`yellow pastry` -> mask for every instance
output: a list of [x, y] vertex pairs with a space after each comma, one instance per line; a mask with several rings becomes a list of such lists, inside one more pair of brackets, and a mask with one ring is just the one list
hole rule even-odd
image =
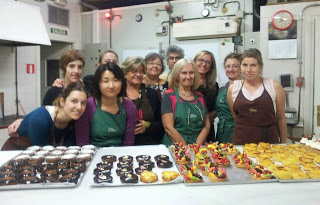
[[297, 165], [299, 161], [297, 158], [295, 158], [289, 157], [289, 158], [282, 160], [282, 164], [283, 166], [292, 164], [296, 164]]
[[313, 179], [319, 179], [320, 177], [320, 170], [319, 169], [317, 170], [311, 170], [307, 172], [310, 178]]
[[174, 180], [175, 179], [179, 176], [181, 175], [177, 172], [175, 171], [163, 171], [162, 174], [162, 178], [165, 182], [169, 182]]
[[257, 163], [261, 165], [264, 167], [269, 167], [269, 166], [274, 164], [274, 162], [273, 161], [269, 159], [264, 159], [266, 160], [262, 160]]
[[316, 156], [314, 159], [314, 162], [318, 164], [320, 164], [320, 156]]
[[292, 179], [292, 177], [290, 173], [290, 172], [283, 170], [276, 170], [278, 171], [273, 171], [273, 175], [278, 178], [281, 179]]
[[156, 173], [149, 171], [145, 171], [141, 173], [140, 176], [140, 181], [146, 183], [153, 183], [157, 181], [158, 181], [158, 175]]
[[272, 157], [273, 160], [278, 162], [282, 162], [283, 160], [287, 158], [287, 155], [283, 154], [274, 154]]
[[297, 172], [292, 172], [291, 174], [293, 179], [309, 179], [309, 178], [308, 174], [301, 171]]
[[273, 165], [268, 166], [267, 169], [272, 172], [277, 171], [278, 171], [284, 170], [284, 167], [280, 165], [273, 164]]
[[305, 164], [307, 165], [303, 166], [303, 170], [307, 171], [319, 169], [320, 168], [313, 163], [309, 163], [311, 164]]

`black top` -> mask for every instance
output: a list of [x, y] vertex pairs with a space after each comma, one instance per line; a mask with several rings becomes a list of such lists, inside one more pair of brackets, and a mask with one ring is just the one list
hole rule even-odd
[[206, 88], [202, 85], [201, 84], [197, 90], [198, 92], [202, 93], [205, 99], [206, 104], [208, 112], [211, 112], [216, 110], [216, 100], [218, 95], [219, 87], [218, 83], [216, 82], [214, 89]]
[[64, 88], [52, 87], [51, 87], [46, 93], [44, 97], [42, 105], [44, 106], [47, 105], [53, 105], [53, 101], [62, 93], [62, 89]]
[[161, 104], [157, 91], [149, 87], [146, 87], [145, 84], [141, 84], [141, 90], [144, 90], [148, 99], [150, 103], [150, 105], [154, 113], [154, 121], [151, 123], [149, 128], [147, 128], [145, 132], [141, 134], [136, 135], [135, 141], [135, 145], [157, 144], [160, 144], [162, 138], [164, 134], [164, 131], [161, 118]]

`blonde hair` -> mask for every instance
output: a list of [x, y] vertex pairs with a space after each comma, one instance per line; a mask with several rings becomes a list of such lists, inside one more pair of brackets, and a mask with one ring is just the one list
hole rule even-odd
[[211, 59], [211, 62], [210, 69], [206, 75], [206, 82], [204, 86], [205, 87], [209, 87], [207, 88], [213, 89], [215, 88], [217, 73], [216, 62], [213, 54], [209, 51], [205, 50], [200, 50], [202, 51], [198, 52], [194, 58], [194, 62], [195, 62], [201, 57], [206, 54], [210, 55]]
[[144, 74], [146, 71], [146, 65], [144, 59], [140, 57], [136, 56], [131, 56], [133, 57], [129, 57], [122, 63], [121, 68], [123, 71], [125, 76], [130, 72], [134, 71], [137, 68], [141, 65], [143, 68]]
[[190, 59], [179, 59], [181, 60], [177, 61], [172, 69], [171, 78], [170, 76], [169, 83], [169, 88], [172, 89], [178, 88], [179, 84], [179, 74], [180, 74], [182, 69], [188, 64], [192, 64], [192, 65], [194, 69], [194, 81], [191, 87], [191, 90], [194, 91], [198, 89], [200, 83], [199, 80], [199, 73], [194, 62]]

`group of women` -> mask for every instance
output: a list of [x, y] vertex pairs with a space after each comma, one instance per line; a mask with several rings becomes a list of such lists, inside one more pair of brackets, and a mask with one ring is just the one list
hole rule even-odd
[[[248, 49], [241, 56], [233, 53], [228, 55], [224, 61], [225, 71], [229, 81], [226, 85], [220, 88], [216, 81], [217, 71], [214, 55], [208, 51], [201, 51], [192, 59], [180, 59], [174, 65], [168, 82], [158, 78], [164, 70], [162, 58], [156, 53], [150, 53], [143, 59], [139, 57], [129, 57], [122, 63], [121, 68], [117, 65], [118, 59], [102, 61], [104, 56], [100, 57], [98, 68], [93, 76], [91, 85], [80, 79], [85, 63], [82, 53], [77, 50], [70, 50], [63, 54], [60, 60], [60, 66], [65, 76], [63, 88], [51, 88], [45, 96], [43, 107], [37, 109], [26, 116], [24, 120], [13, 123], [8, 129], [11, 136], [2, 149], [22, 149], [29, 145], [44, 145], [48, 144], [75, 145], [93, 144], [100, 147], [109, 146], [123, 146], [157, 144], [169, 145], [175, 142], [180, 142], [184, 144], [197, 143], [202, 144], [207, 141], [231, 142], [235, 144], [264, 141], [273, 143], [286, 142], [286, 124], [284, 112], [284, 90], [278, 82], [261, 76], [263, 66], [261, 54], [257, 49]], [[213, 123], [217, 116], [219, 120], [216, 138]], [[84, 84], [91, 89], [89, 95], [84, 89]], [[28, 139], [21, 144], [22, 139]], [[239, 80], [242, 72], [243, 79]]]

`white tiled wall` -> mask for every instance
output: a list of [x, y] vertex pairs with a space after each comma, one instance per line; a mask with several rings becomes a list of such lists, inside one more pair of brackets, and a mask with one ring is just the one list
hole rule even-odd
[[0, 150], [1, 148], [8, 138], [9, 138], [7, 129], [0, 129]]

